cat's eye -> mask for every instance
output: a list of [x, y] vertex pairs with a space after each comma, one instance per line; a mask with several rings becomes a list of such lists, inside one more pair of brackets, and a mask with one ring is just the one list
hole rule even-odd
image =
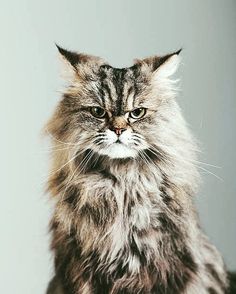
[[91, 113], [94, 117], [99, 118], [104, 118], [106, 116], [106, 112], [103, 108], [99, 107], [91, 107], [90, 110]]
[[143, 117], [146, 113], [146, 108], [137, 108], [135, 109], [129, 113], [130, 117], [134, 119], [139, 119]]

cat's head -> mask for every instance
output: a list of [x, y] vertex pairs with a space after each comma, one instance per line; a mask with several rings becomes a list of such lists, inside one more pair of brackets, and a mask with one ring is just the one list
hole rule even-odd
[[58, 46], [59, 51], [67, 67], [69, 84], [52, 119], [47, 126], [49, 131], [57, 141], [74, 146], [81, 152], [91, 150], [101, 155], [105, 155], [111, 158], [134, 158], [144, 155], [148, 151], [157, 154], [161, 145], [165, 144], [165, 137], [168, 132], [174, 132], [174, 128], [168, 126], [169, 121], [174, 121], [177, 108], [174, 98], [174, 82], [169, 78], [177, 69], [179, 62], [179, 51], [163, 56], [156, 56], [136, 61], [130, 68], [114, 68], [100, 58], [68, 51]]

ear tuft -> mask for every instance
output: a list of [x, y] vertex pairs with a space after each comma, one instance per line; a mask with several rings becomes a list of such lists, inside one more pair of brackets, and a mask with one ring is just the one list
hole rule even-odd
[[179, 55], [183, 49], [181, 47], [179, 50], [172, 54], [176, 54]]
[[60, 54], [75, 68], [77, 67], [75, 66], [79, 63], [80, 59], [80, 55], [78, 53], [69, 51], [65, 49], [64, 49], [58, 45], [56, 44], [55, 44]]
[[162, 56], [158, 57], [160, 56], [153, 57], [152, 68], [153, 71], [159, 70], [159, 66], [160, 67], [167, 65], [168, 65], [169, 62], [175, 59], [175, 63], [174, 61], [175, 64], [178, 59], [179, 61], [179, 56], [178, 56], [182, 50], [183, 49], [179, 49], [178, 51]]
[[167, 70], [165, 71], [167, 75], [171, 75], [173, 73], [174, 73], [178, 66], [179, 60], [179, 55], [182, 50], [183, 49], [179, 49], [179, 50], [169, 54], [162, 56], [156, 56], [150, 57], [140, 60], [136, 60], [136, 64], [138, 64], [145, 67], [148, 66], [148, 67], [153, 73], [162, 71], [164, 67]]
[[179, 54], [181, 51], [182, 50], [178, 50], [178, 51], [163, 57], [165, 59], [155, 72], [155, 75], [158, 77], [164, 78], [168, 78], [174, 74], [177, 70], [179, 66], [181, 60]]

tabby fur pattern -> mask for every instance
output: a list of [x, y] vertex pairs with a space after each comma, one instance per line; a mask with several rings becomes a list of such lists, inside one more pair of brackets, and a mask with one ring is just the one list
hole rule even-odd
[[[51, 247], [55, 255], [55, 276], [48, 289], [48, 294], [170, 294], [185, 293], [189, 294], [226, 293], [228, 284], [225, 268], [221, 256], [201, 230], [193, 201], [199, 182], [199, 175], [196, 165], [197, 146], [187, 127], [176, 101], [176, 81], [172, 77], [178, 66], [180, 58], [179, 51], [163, 56], [156, 56], [135, 61], [131, 68], [114, 68], [100, 58], [68, 51], [58, 46], [61, 57], [66, 65], [68, 85], [57, 108], [45, 129], [52, 139], [53, 146], [51, 171], [48, 182], [48, 190], [55, 201], [55, 208], [51, 223], [52, 240]], [[101, 118], [94, 116], [90, 111], [95, 109], [100, 112], [105, 111], [105, 116]], [[145, 110], [145, 115], [137, 119], [130, 116]]]

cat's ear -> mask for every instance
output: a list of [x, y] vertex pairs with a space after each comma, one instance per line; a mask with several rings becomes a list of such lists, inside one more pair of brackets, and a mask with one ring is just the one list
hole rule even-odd
[[75, 73], [76, 73], [81, 76], [86, 76], [84, 75], [89, 74], [97, 68], [106, 63], [105, 62], [102, 58], [96, 56], [84, 54], [85, 53], [79, 53], [65, 49], [56, 44], [55, 44], [65, 65], [66, 65], [66, 70], [68, 74], [69, 77]]
[[80, 60], [80, 54], [79, 54], [75, 52], [69, 51], [65, 49], [64, 49], [58, 45], [56, 44], [55, 44], [63, 60], [68, 63], [68, 65], [72, 66], [75, 70]]
[[181, 49], [177, 51], [163, 56], [156, 56], [150, 57], [140, 60], [136, 60], [136, 64], [139, 64], [145, 71], [145, 69], [152, 72], [156, 79], [157, 78], [167, 78], [169, 77], [175, 73], [179, 65], [180, 61], [180, 57], [179, 55], [182, 50], [183, 49]]

